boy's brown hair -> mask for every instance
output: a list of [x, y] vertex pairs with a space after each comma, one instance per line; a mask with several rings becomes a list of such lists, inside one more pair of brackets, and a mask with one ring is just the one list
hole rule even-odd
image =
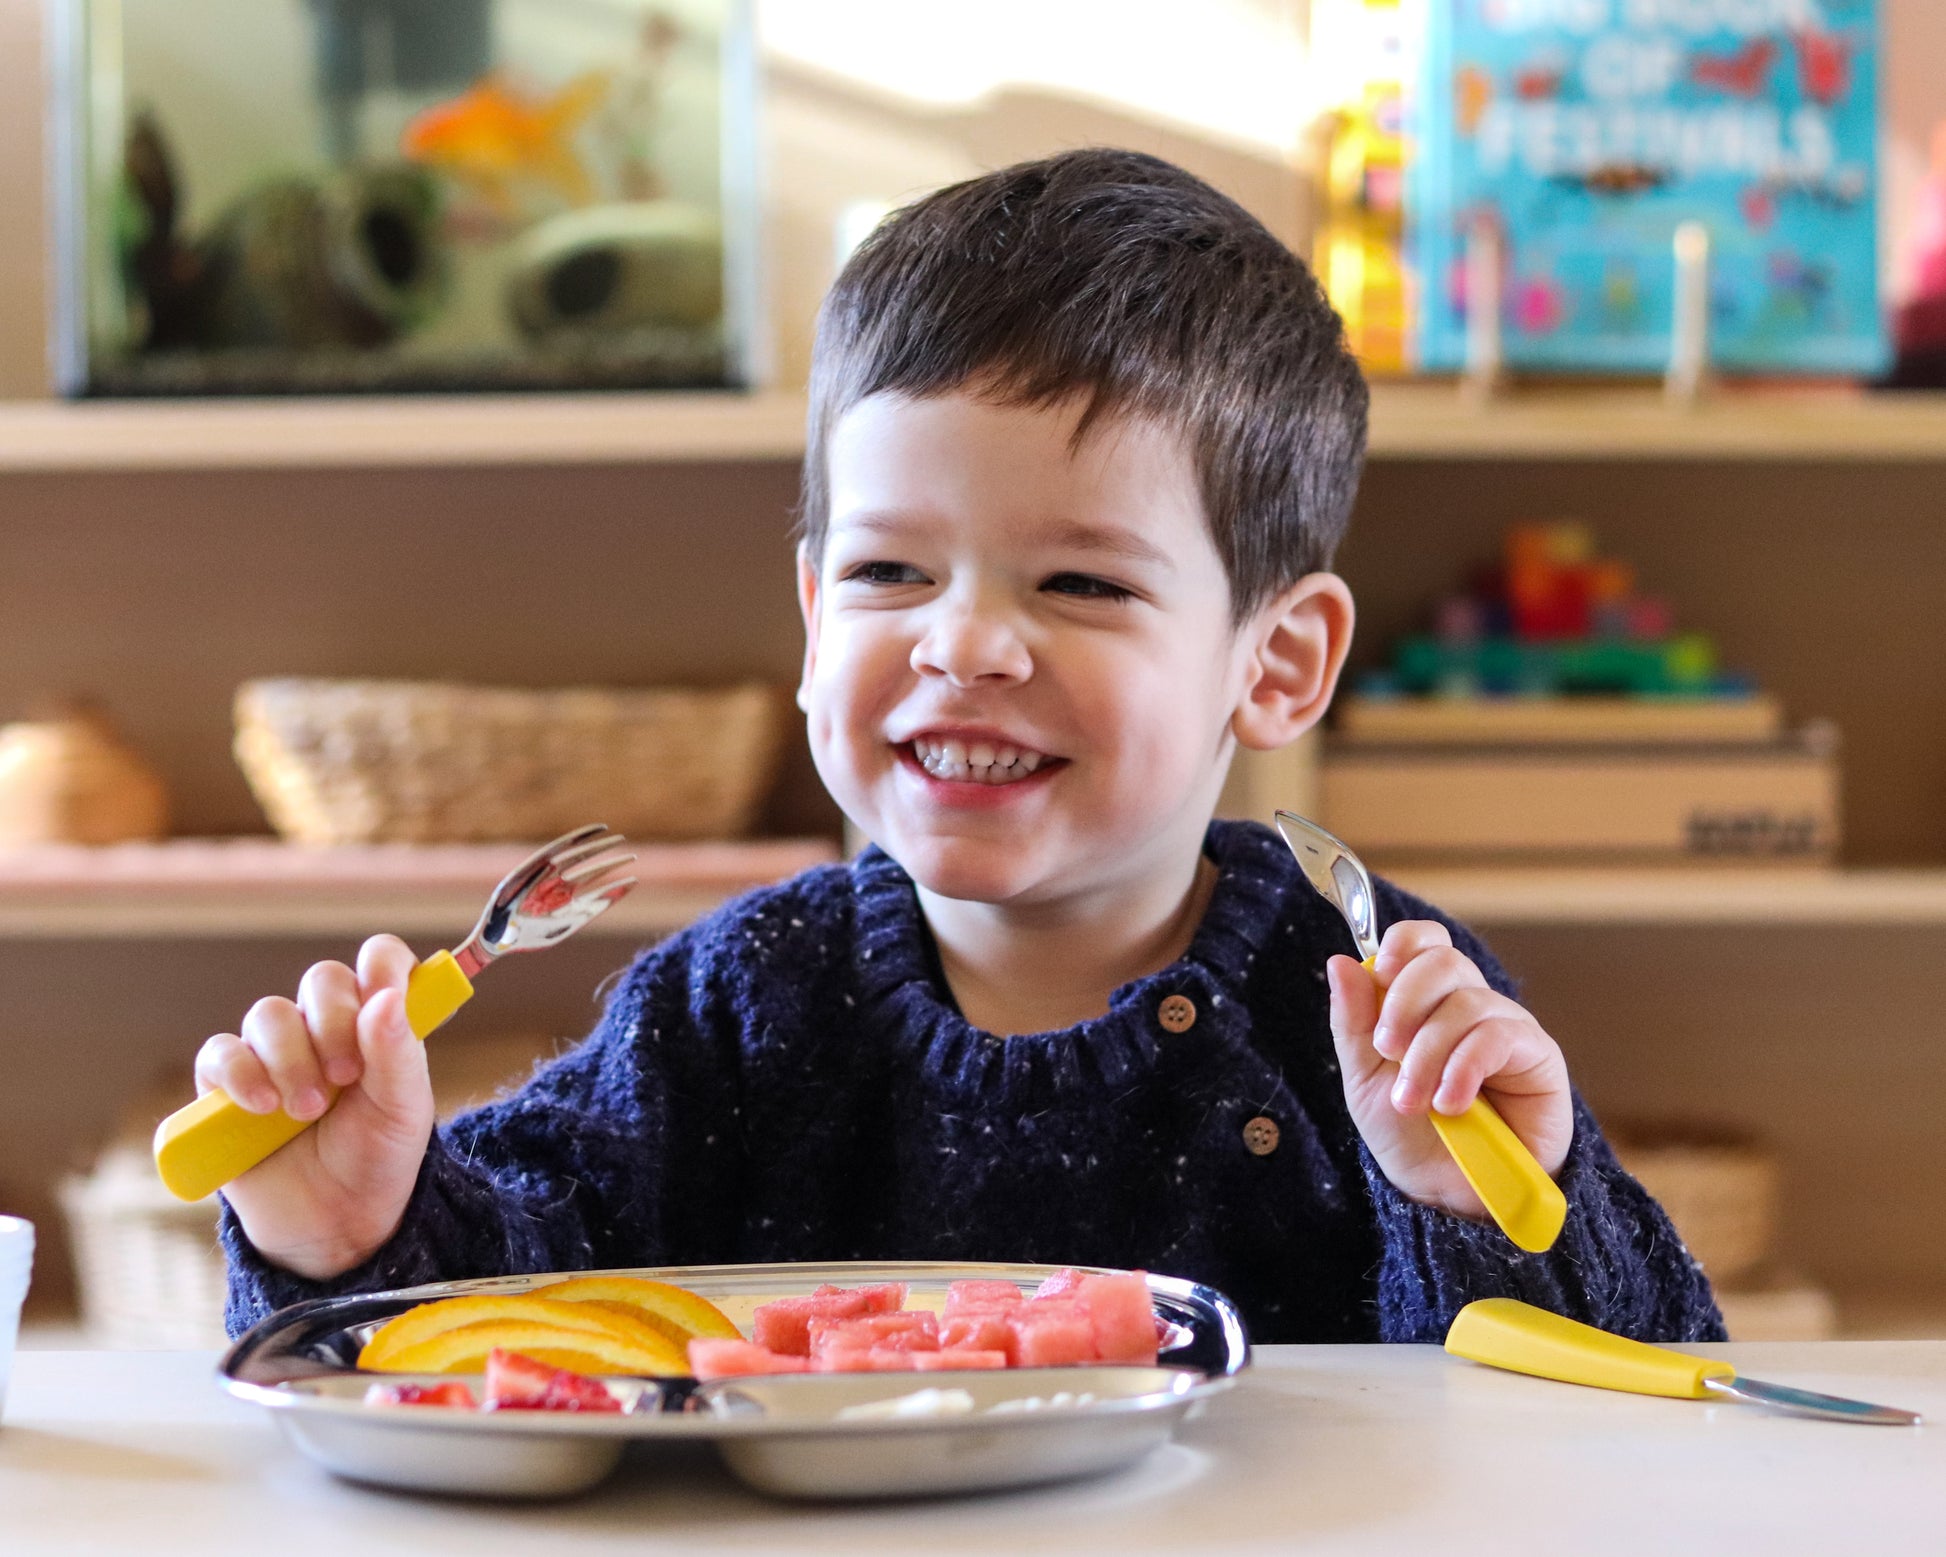
[[889, 391], [919, 398], [969, 387], [1000, 404], [1048, 406], [1076, 395], [1087, 397], [1075, 444], [1105, 417], [1147, 417], [1184, 434], [1194, 454], [1206, 517], [1227, 573], [1237, 622], [1305, 573], [1328, 567], [1350, 513], [1364, 459], [1368, 393], [1335, 314], [1308, 268], [1240, 205], [1173, 164], [1143, 154], [1098, 147], [1019, 164], [933, 192], [889, 216], [851, 256], [819, 311], [799, 528], [811, 556], [820, 556], [828, 517], [827, 439], [843, 413], [870, 395]]

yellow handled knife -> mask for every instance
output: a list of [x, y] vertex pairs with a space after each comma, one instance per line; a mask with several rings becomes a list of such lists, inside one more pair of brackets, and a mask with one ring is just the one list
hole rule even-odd
[[1920, 1414], [1742, 1377], [1728, 1361], [1703, 1358], [1631, 1340], [1507, 1297], [1470, 1302], [1455, 1317], [1444, 1344], [1447, 1352], [1494, 1367], [1585, 1386], [1673, 1398], [1734, 1400], [1817, 1419], [1884, 1425], [1916, 1425], [1922, 1420]]

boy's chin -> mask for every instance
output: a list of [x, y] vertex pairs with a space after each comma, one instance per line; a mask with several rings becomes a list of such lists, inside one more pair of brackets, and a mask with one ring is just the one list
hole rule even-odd
[[990, 846], [958, 845], [923, 845], [903, 850], [895, 844], [886, 849], [921, 889], [941, 898], [996, 905], [1022, 901], [1047, 884], [1029, 861], [1012, 859]]

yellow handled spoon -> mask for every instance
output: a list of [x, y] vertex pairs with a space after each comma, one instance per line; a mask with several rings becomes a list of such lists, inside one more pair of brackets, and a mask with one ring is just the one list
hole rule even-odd
[[[1480, 1096], [1459, 1115], [1429, 1114], [1431, 1124], [1493, 1219], [1517, 1246], [1530, 1252], [1546, 1251], [1558, 1237], [1567, 1213], [1564, 1194], [1489, 1102]], [[1275, 824], [1313, 887], [1342, 914], [1367, 969], [1374, 968], [1379, 945], [1374, 897], [1368, 870], [1344, 843], [1312, 821], [1285, 810], [1275, 812]]]
[[[614, 872], [636, 857], [615, 851], [625, 841], [598, 824], [576, 829], [535, 852], [501, 880], [467, 939], [453, 951], [440, 951], [418, 964], [410, 975], [405, 998], [406, 1017], [413, 1033], [422, 1040], [452, 1016], [473, 994], [472, 978], [502, 955], [556, 945], [624, 896], [636, 884], [633, 877], [614, 879]], [[317, 1122], [297, 1119], [278, 1109], [262, 1115], [243, 1109], [221, 1089], [214, 1089], [160, 1122], [152, 1145], [158, 1173], [169, 1191], [183, 1201], [201, 1200], [262, 1161]]]
[[1674, 1398], [1732, 1399], [1794, 1414], [1865, 1424], [1912, 1425], [1921, 1422], [1920, 1414], [1742, 1377], [1729, 1362], [1673, 1351], [1618, 1336], [1510, 1298], [1488, 1298], [1469, 1303], [1455, 1316], [1444, 1345], [1449, 1353], [1498, 1368], [1591, 1387]]

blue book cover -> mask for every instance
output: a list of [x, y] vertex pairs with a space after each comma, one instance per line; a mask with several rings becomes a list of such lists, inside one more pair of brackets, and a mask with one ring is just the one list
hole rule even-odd
[[1876, 255], [1877, 0], [1428, 0], [1411, 122], [1407, 245], [1417, 279], [1419, 365], [1433, 372], [1463, 366], [1465, 232], [1481, 217], [1499, 224], [1505, 247], [1503, 343], [1507, 363], [1525, 369], [1654, 373], [1667, 366], [1674, 301], [1673, 231], [1681, 221], [1700, 220], [1710, 232], [1710, 360], [1729, 372], [1877, 375], [1888, 360]]

